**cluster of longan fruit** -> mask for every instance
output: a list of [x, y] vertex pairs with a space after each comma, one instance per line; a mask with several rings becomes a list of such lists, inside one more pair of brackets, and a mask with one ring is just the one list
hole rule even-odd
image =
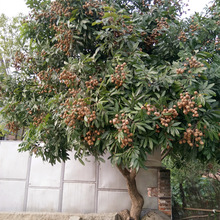
[[85, 10], [85, 14], [88, 15], [93, 16], [94, 14], [93, 10], [91, 9], [93, 8], [99, 9], [101, 5], [101, 8], [102, 9], [99, 13], [98, 11], [98, 15], [101, 17], [104, 16], [104, 12], [102, 7], [105, 2], [101, 2], [97, 1], [93, 2], [92, 1], [88, 2], [85, 2], [84, 6], [83, 4], [83, 9]]
[[190, 25], [189, 28], [190, 28], [192, 32], [194, 32], [198, 29], [199, 29], [201, 28], [197, 25], [199, 24], [194, 24], [196, 25]]
[[27, 63], [32, 62], [33, 62], [33, 57], [27, 57], [25, 62]]
[[76, 119], [75, 120], [76, 116], [74, 112], [70, 112], [66, 110], [63, 114], [64, 115], [60, 115], [60, 117], [61, 117], [66, 120], [64, 120], [64, 121], [67, 126], [72, 127], [75, 129], [76, 125], [75, 127]]
[[47, 55], [46, 51], [44, 49], [41, 53], [42, 58], [43, 57]]
[[154, 0], [153, 4], [155, 5], [158, 4], [159, 6], [163, 5], [163, 4], [162, 0]]
[[52, 12], [57, 15], [60, 16], [65, 15], [63, 16], [70, 17], [72, 15], [72, 11], [74, 8], [70, 6], [70, 2], [67, 0], [64, 2], [67, 3], [67, 7], [62, 5], [60, 2], [56, 1], [51, 2], [51, 12]]
[[[220, 41], [218, 37], [214, 40], [212, 41], [209, 40], [205, 42], [207, 43], [205, 44], [209, 44], [213, 42], [214, 42], [214, 44], [216, 48], [214, 49], [219, 50], [220, 50], [220, 47], [218, 46], [220, 43]], [[220, 20], [218, 24], [219, 26], [220, 24]]]
[[12, 122], [7, 123], [6, 127], [10, 130], [8, 131], [14, 132], [12, 133], [16, 133], [19, 129], [19, 128], [16, 122], [12, 121]]
[[33, 123], [36, 127], [40, 125], [38, 124], [41, 124], [42, 123], [45, 116], [44, 112], [43, 114], [42, 112], [39, 116], [35, 116], [33, 119], [34, 122]]
[[165, 27], [166, 28], [170, 27], [169, 26], [167, 22], [168, 18], [161, 17], [160, 21], [159, 19], [155, 19], [155, 20], [157, 23], [157, 30], [160, 30], [164, 28]]
[[[141, 109], [145, 109], [147, 113], [147, 115], [151, 115], [152, 112], [157, 113], [156, 111], [156, 107], [152, 105], [148, 104], [145, 105], [141, 107]], [[160, 116], [156, 114], [154, 114], [157, 116]]]
[[126, 65], [125, 61], [123, 64], [119, 65], [118, 64], [115, 68], [115, 75], [112, 74], [111, 76], [111, 80], [113, 84], [114, 82], [116, 86], [114, 87], [117, 88], [123, 85], [124, 79], [125, 81], [126, 75], [127, 74], [124, 70], [124, 69]]
[[177, 38], [181, 41], [186, 42], [187, 40], [187, 39], [186, 35], [184, 31], [181, 31], [179, 37]]
[[28, 114], [32, 115], [33, 113], [31, 109], [29, 108], [25, 109], [28, 111]]
[[[187, 69], [188, 68], [189, 68], [188, 73], [190, 74], [192, 73], [191, 69], [195, 68], [204, 67], [204, 66], [205, 65], [197, 60], [196, 59], [196, 58], [192, 56], [191, 58], [186, 58], [187, 61], [189, 61], [184, 63], [184, 68], [178, 68], [176, 71], [177, 74], [183, 74]], [[198, 78], [199, 77], [202, 75], [198, 74]], [[193, 77], [195, 77], [194, 75]]]
[[129, 30], [126, 31], [126, 33], [132, 33], [133, 31], [134, 26], [133, 25], [129, 25], [125, 27]]
[[143, 37], [148, 34], [145, 32], [141, 32], [141, 36]]
[[178, 113], [175, 108], [177, 106], [174, 106], [174, 108], [167, 109], [163, 109], [163, 111], [161, 113], [160, 121], [163, 126], [168, 127], [170, 122], [178, 116]]
[[182, 68], [178, 68], [176, 71], [177, 74], [180, 75], [178, 74], [183, 74], [187, 68], [185, 66], [182, 70]]
[[[195, 117], [199, 117], [198, 111], [199, 110], [197, 109], [202, 107], [202, 105], [197, 106], [194, 100], [195, 100], [196, 97], [194, 95], [192, 98], [188, 92], [184, 93], [181, 93], [180, 95], [180, 99], [181, 99], [177, 104], [179, 108], [179, 109], [183, 109], [183, 113], [186, 115], [190, 112], [191, 112], [194, 114], [191, 116]], [[198, 95], [198, 92], [196, 91], [193, 93], [196, 95]]]
[[199, 147], [199, 145], [204, 145], [204, 141], [202, 139], [203, 135], [204, 136], [203, 132], [197, 129], [193, 129], [189, 127], [191, 127], [191, 124], [188, 124], [189, 128], [188, 127], [185, 133], [184, 131], [184, 136], [182, 140], [179, 141], [179, 144], [184, 144], [186, 143], [192, 147], [195, 145], [197, 147]]
[[77, 90], [73, 88], [74, 89], [69, 88], [68, 91], [71, 96], [75, 98], [77, 95], [81, 90], [81, 88], [80, 88]]
[[134, 133], [130, 133], [130, 131], [128, 127], [129, 121], [124, 119], [122, 119], [122, 126], [121, 128], [125, 135], [126, 133], [126, 136], [120, 141], [122, 141], [121, 148], [124, 148], [126, 146], [132, 146], [133, 140], [132, 138], [133, 134]]
[[[89, 89], [93, 89], [98, 86], [99, 82], [97, 79], [92, 79], [92, 76], [89, 76], [89, 78], [90, 80], [85, 82], [87, 88]], [[99, 79], [101, 83], [102, 79], [102, 78]]]
[[[70, 51], [69, 53], [70, 47], [70, 43], [72, 43], [74, 42], [73, 35], [72, 31], [68, 28], [66, 23], [61, 22], [60, 26], [53, 25], [54, 29], [57, 33], [55, 35], [57, 39], [58, 43], [55, 44], [55, 47], [59, 48], [64, 52], [66, 52], [66, 55], [70, 55]], [[61, 35], [63, 36], [60, 36]]]
[[[122, 25], [125, 29], [122, 31], [114, 31], [114, 37], [117, 37], [115, 38], [122, 36], [126, 34], [126, 33], [129, 34], [133, 32], [133, 27], [134, 29], [133, 25], [126, 25], [123, 21]], [[119, 22], [120, 24], [120, 20], [118, 20], [117, 23]], [[114, 43], [117, 44], [116, 40]], [[111, 22], [111, 19], [110, 20]]]
[[160, 127], [158, 124], [155, 125], [156, 129], [156, 133], [160, 133], [160, 129], [159, 131]]
[[42, 91], [38, 92], [38, 94], [49, 93], [51, 93], [53, 90], [56, 95], [57, 92], [52, 85], [44, 85], [40, 84], [41, 87], [42, 85]]
[[47, 81], [51, 79], [51, 74], [48, 72], [43, 70], [41, 71], [36, 75], [39, 77], [40, 81]]
[[86, 102], [82, 99], [80, 99], [73, 101], [73, 104], [68, 98], [63, 105], [66, 106], [68, 110], [65, 111], [63, 115], [59, 115], [64, 119], [65, 119], [65, 123], [69, 126], [75, 128], [75, 126], [76, 120], [83, 121], [85, 116], [87, 116], [88, 121], [86, 122], [90, 123], [94, 120], [96, 119], [96, 112], [94, 111], [91, 112], [90, 108], [89, 107]]
[[[204, 67], [204, 64], [200, 63], [202, 62], [197, 61], [195, 57], [192, 56], [191, 58], [186, 58], [186, 59], [189, 63], [188, 62], [189, 67], [191, 68], [195, 68]], [[188, 64], [185, 65], [186, 67], [187, 65]]]
[[114, 32], [114, 37], [116, 37], [116, 38], [121, 36], [125, 34], [123, 32], [115, 31]]
[[[132, 140], [133, 134], [134, 133], [131, 133], [128, 124], [129, 126], [129, 120], [127, 119], [125, 119], [125, 115], [123, 112], [121, 115], [117, 114], [116, 113], [115, 118], [112, 118], [114, 119], [109, 121], [109, 123], [114, 125], [117, 126], [118, 131], [121, 132], [121, 130], [124, 134], [124, 138], [123, 138], [120, 140], [122, 144], [121, 143], [120, 147], [123, 148], [127, 146], [128, 146], [132, 147], [133, 139]], [[116, 139], [118, 139], [117, 135], [115, 138]]]
[[19, 70], [21, 67], [21, 65], [23, 61], [25, 58], [25, 56], [22, 52], [18, 51], [15, 53], [14, 64], [14, 66], [16, 70]]
[[76, 75], [67, 70], [64, 69], [60, 74], [59, 80], [62, 82], [65, 82], [63, 83], [67, 85], [65, 86], [69, 86], [72, 82], [74, 82], [76, 78]]
[[157, 23], [157, 27], [153, 29], [152, 34], [146, 38], [144, 42], [148, 45], [146, 46], [150, 46], [156, 43], [158, 43], [158, 40], [156, 38], [160, 36], [161, 36], [161, 35], [160, 31], [165, 28], [168, 28], [169, 26], [167, 22], [167, 18], [162, 17], [159, 21], [159, 19], [155, 19], [155, 20]]
[[46, 11], [45, 13], [45, 10], [41, 10], [43, 11], [41, 12], [36, 11], [36, 9], [32, 9], [33, 15], [32, 13], [31, 18], [34, 18], [35, 20], [39, 20], [44, 17], [47, 18], [49, 17], [49, 15]]
[[87, 143], [89, 146], [93, 146], [96, 140], [96, 139], [100, 140], [100, 137], [97, 137], [101, 135], [102, 131], [100, 130], [95, 130], [93, 131], [91, 130], [87, 132], [85, 137], [84, 138], [84, 139]]
[[[52, 79], [51, 78], [53, 71], [59, 72], [57, 71], [59, 70], [52, 68], [48, 71], [43, 71], [45, 70], [40, 71], [37, 75], [38, 77], [41, 82], [44, 81], [46, 83], [50, 83], [48, 82]], [[37, 93], [41, 94], [46, 93], [48, 92], [51, 93], [53, 90], [56, 94], [56, 92], [55, 88], [51, 85], [47, 84], [43, 84], [39, 83], [39, 87], [40, 86], [42, 87], [42, 91]], [[36, 79], [35, 82], [38, 82]]]
[[127, 135], [127, 137], [125, 137], [121, 140], [122, 142], [123, 143], [119, 146], [122, 148], [126, 147], [127, 146], [132, 147], [133, 143], [132, 145], [133, 140], [130, 135]]

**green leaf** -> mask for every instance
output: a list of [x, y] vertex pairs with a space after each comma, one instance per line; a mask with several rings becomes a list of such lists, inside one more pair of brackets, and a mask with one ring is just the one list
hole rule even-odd
[[109, 29], [107, 28], [112, 29], [118, 30], [118, 28], [114, 25], [111, 25], [107, 26], [103, 26], [102, 29]]
[[142, 131], [145, 132], [146, 132], [145, 128], [137, 124], [136, 123], [137, 128]]
[[171, 125], [174, 127], [175, 127], [181, 124], [181, 122], [176, 122]]
[[113, 12], [106, 12], [102, 18], [104, 19], [105, 18], [113, 17], [115, 20], [118, 16], [117, 13]]
[[149, 130], [154, 130], [154, 128], [149, 126], [149, 125], [146, 124], [143, 126]]
[[153, 142], [152, 138], [149, 138], [149, 146], [152, 151], [153, 149]]

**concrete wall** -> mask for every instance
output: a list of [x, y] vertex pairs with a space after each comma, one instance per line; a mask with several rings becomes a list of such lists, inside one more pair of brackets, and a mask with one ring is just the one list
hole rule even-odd
[[[130, 199], [126, 187], [125, 180], [116, 168], [112, 167], [109, 161], [100, 164], [95, 162], [93, 158], [87, 158], [91, 162], [86, 162], [85, 167], [73, 159], [73, 154], [71, 154], [71, 160], [65, 163], [59, 163], [53, 166], [45, 162], [42, 162], [41, 158], [31, 157], [28, 152], [22, 153], [17, 152], [19, 141], [0, 141], [0, 211], [8, 212], [29, 211], [87, 213], [117, 212], [123, 209], [130, 208]], [[158, 197], [148, 197], [148, 189], [158, 187], [158, 170], [160, 165], [160, 150], [154, 156], [150, 156], [149, 167], [148, 171], [140, 170], [137, 177], [137, 185], [145, 200], [144, 208], [158, 209]]]

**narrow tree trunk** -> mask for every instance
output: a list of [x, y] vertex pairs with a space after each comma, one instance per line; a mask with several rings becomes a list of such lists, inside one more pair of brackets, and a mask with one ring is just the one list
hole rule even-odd
[[182, 201], [182, 208], [185, 208], [186, 206], [185, 195], [182, 183], [180, 183], [179, 186], [181, 199]]
[[136, 171], [134, 170], [129, 171], [126, 169], [122, 169], [122, 167], [118, 166], [119, 171], [120, 171], [125, 178], [126, 180], [128, 191], [129, 195], [131, 199], [131, 204], [130, 215], [131, 219], [135, 220], [139, 220], [140, 218], [141, 211], [144, 204], [144, 200], [142, 196], [138, 191], [136, 184]]
[[24, 136], [25, 127], [22, 128], [21, 140], [23, 140]]

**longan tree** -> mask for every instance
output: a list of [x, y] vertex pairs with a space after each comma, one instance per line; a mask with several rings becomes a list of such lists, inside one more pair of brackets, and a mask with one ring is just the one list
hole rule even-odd
[[[6, 16], [7, 15], [1, 14], [0, 15], [0, 81], [4, 80], [4, 77], [8, 74], [10, 74], [10, 68], [13, 62], [12, 58], [13, 54], [13, 52], [19, 49], [20, 49], [20, 45], [18, 35], [19, 35], [18, 30], [19, 30], [20, 20], [22, 19], [22, 15], [20, 15], [11, 19]], [[7, 130], [5, 128], [4, 119], [0, 114], [0, 138], [7, 134]], [[0, 95], [2, 91], [2, 82], [0, 85]], [[0, 99], [0, 106], [2, 106], [2, 99]]]
[[197, 158], [203, 160], [209, 160], [214, 157], [219, 159], [220, 108], [219, 101], [220, 93], [219, 88], [220, 80], [219, 65], [220, 61], [219, 48], [219, 2], [217, 1], [207, 10], [205, 16], [197, 14], [185, 20], [181, 20], [183, 4], [176, 0], [120, 1], [48, 0], [28, 0], [27, 3], [32, 10], [29, 17], [24, 22], [21, 29], [21, 38], [27, 42], [14, 56], [14, 73], [5, 77], [2, 96], [4, 103], [2, 114], [8, 121], [8, 127], [11, 131], [15, 131], [22, 127], [25, 127], [25, 134], [19, 150], [32, 152], [53, 164], [57, 161], [65, 161], [69, 159], [69, 151], [74, 150], [75, 158], [83, 162], [83, 158], [90, 155], [94, 156], [97, 160], [102, 160], [102, 155], [108, 152], [111, 163], [115, 165], [126, 179], [131, 202], [130, 218], [138, 220], [144, 201], [137, 189], [135, 178], [139, 168], [146, 168], [147, 154], [152, 152], [156, 148], [161, 147], [165, 155], [173, 155], [180, 154], [186, 158]]

